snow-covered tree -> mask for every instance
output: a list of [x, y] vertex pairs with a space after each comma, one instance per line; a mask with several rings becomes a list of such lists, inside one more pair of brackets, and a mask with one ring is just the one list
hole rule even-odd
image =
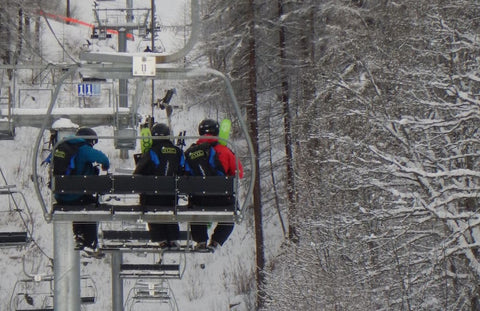
[[[370, 1], [317, 1], [315, 32], [315, 73], [314, 78], [316, 93], [313, 101], [297, 101], [296, 160], [297, 186], [299, 198], [296, 215], [299, 243], [285, 246], [284, 254], [275, 261], [267, 288], [270, 310], [312, 309], [413, 310], [451, 309], [460, 310], [478, 309], [478, 217], [477, 208], [478, 186], [478, 67], [478, 24], [475, 19], [479, 7], [472, 1], [458, 1], [453, 4], [442, 1], [405, 1], [401, 3]], [[307, 2], [294, 4], [290, 11], [299, 15], [283, 19], [291, 25], [299, 25], [311, 12]]]

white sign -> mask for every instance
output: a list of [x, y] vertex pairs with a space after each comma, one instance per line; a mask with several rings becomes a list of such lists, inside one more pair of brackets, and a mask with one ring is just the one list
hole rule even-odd
[[132, 70], [134, 71], [132, 72], [133, 76], [155, 76], [156, 74], [156, 58], [153, 56], [134, 56], [133, 59]]
[[101, 94], [101, 88], [100, 84], [82, 83], [78, 84], [77, 85], [77, 95], [80, 97], [96, 96], [100, 96]]

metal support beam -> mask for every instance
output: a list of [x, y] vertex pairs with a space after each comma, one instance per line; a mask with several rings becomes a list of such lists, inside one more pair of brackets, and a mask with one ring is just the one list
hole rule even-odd
[[[124, 79], [121, 79], [118, 81], [119, 85], [119, 107], [128, 107], [128, 80]], [[118, 31], [118, 52], [127, 52], [127, 37], [126, 39], [127, 31], [125, 28], [120, 28]], [[128, 159], [128, 149], [124, 149], [120, 148], [120, 158], [124, 159]], [[120, 130], [128, 127], [128, 124], [117, 124], [117, 128]]]
[[[128, 107], [128, 81], [120, 78], [119, 83], [119, 107]], [[126, 28], [121, 28], [118, 32], [118, 52], [126, 52], [127, 50]]]
[[67, 310], [74, 311], [80, 311], [81, 300], [80, 297], [80, 265], [79, 252], [74, 250], [73, 239], [72, 222], [65, 222], [54, 222], [53, 226], [54, 234], [54, 311], [61, 311]]
[[126, 0], [127, 15], [126, 20], [127, 23], [132, 22], [134, 19], [132, 8], [133, 8], [133, 0]]
[[111, 256], [112, 256], [111, 268], [112, 278], [112, 311], [123, 311], [123, 281], [120, 276], [120, 268], [122, 264], [122, 253], [119, 251], [114, 251]]

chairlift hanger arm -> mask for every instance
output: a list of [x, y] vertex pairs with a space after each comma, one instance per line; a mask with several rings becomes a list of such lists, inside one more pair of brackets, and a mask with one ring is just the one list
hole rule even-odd
[[[41, 207], [44, 213], [44, 217], [47, 222], [51, 220], [51, 213], [50, 215], [44, 199], [41, 192], [40, 185], [40, 178], [38, 174], [38, 165], [39, 155], [41, 148], [43, 135], [47, 127], [49, 121], [47, 117], [44, 120], [44, 121], [36, 139], [35, 146], [32, 158], [32, 172], [35, 191], [36, 195], [39, 200]], [[49, 116], [51, 115], [57, 98], [65, 80], [74, 74], [77, 70], [78, 66], [76, 64], [66, 68], [68, 68], [64, 74], [60, 77], [53, 93], [51, 99], [49, 106], [46, 112], [46, 116]]]

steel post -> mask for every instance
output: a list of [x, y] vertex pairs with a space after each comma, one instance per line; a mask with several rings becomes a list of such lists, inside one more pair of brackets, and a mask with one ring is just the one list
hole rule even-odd
[[80, 306], [81, 302], [80, 295], [80, 265], [79, 252], [74, 250], [72, 222], [64, 221], [59, 222], [55, 221], [53, 225], [54, 235], [54, 311], [61, 311], [67, 310], [72, 311], [80, 311]]
[[112, 311], [123, 311], [123, 281], [120, 276], [120, 267], [122, 263], [122, 256], [121, 252], [117, 251], [118, 252], [112, 252], [111, 272], [112, 274]]

